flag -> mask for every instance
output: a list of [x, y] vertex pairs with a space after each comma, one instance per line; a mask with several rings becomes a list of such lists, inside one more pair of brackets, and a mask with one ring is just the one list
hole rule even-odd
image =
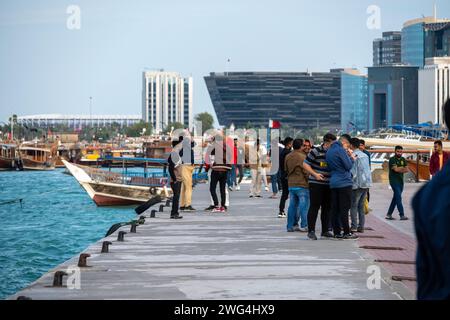
[[269, 128], [272, 129], [280, 129], [281, 127], [281, 123], [279, 121], [273, 120], [269, 120]]

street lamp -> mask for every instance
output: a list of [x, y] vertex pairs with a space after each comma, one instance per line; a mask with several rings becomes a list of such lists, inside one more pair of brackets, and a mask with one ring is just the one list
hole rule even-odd
[[406, 124], [405, 123], [404, 105], [404, 84], [405, 78], [403, 77], [401, 77], [402, 94], [402, 125]]

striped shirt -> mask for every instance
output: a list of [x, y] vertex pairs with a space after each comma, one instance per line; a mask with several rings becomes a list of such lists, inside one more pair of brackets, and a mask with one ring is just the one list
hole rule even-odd
[[321, 174], [325, 177], [325, 181], [318, 181], [314, 176], [310, 175], [309, 178], [309, 183], [313, 183], [323, 185], [329, 185], [330, 173], [326, 160], [326, 154], [327, 150], [322, 145], [312, 149], [308, 155], [304, 162], [309, 165], [310, 165], [313, 170], [319, 174]]

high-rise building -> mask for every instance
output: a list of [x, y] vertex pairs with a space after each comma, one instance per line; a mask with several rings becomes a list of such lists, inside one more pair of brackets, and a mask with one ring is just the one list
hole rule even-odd
[[450, 99], [450, 57], [445, 58], [430, 58], [426, 59], [426, 64], [423, 70], [419, 71], [419, 123], [431, 122], [434, 124], [444, 125], [444, 121], [443, 106], [448, 99]]
[[401, 32], [397, 31], [392, 31], [388, 32], [383, 32], [382, 37], [373, 41], [373, 66], [391, 65], [400, 64], [401, 62]]
[[[412, 66], [424, 67], [426, 57], [443, 56], [448, 55], [449, 50], [448, 45], [449, 41], [448, 34], [448, 26], [450, 20], [446, 19], [438, 19], [435, 17], [427, 17], [408, 21], [404, 25], [402, 31], [402, 63]], [[445, 42], [447, 45], [447, 50], [445, 50], [444, 46]], [[448, 37], [444, 37], [445, 33]]]
[[368, 76], [361, 74], [357, 69], [345, 69], [341, 75], [341, 130], [347, 133], [360, 131], [364, 131], [368, 129]]
[[193, 124], [193, 77], [182, 78], [179, 73], [174, 72], [154, 71], [145, 71], [143, 74], [142, 119], [146, 122], [150, 122], [157, 133], [167, 127], [169, 123], [179, 122], [183, 124], [187, 127], [191, 128]]
[[17, 117], [17, 122], [19, 125], [23, 125], [31, 127], [50, 128], [56, 126], [67, 126], [68, 128], [79, 129], [86, 127], [95, 127], [99, 128], [104, 127], [109, 127], [115, 124], [117, 124], [123, 127], [131, 126], [140, 122], [142, 118], [138, 115], [72, 115], [50, 114], [45, 114], [41, 115], [29, 115]]
[[388, 127], [397, 124], [418, 124], [418, 73], [419, 67], [409, 66], [383, 66], [381, 67], [368, 67], [368, 99], [369, 109], [368, 113], [369, 125], [369, 130]]
[[204, 78], [220, 124], [229, 127], [232, 123], [238, 128], [243, 128], [249, 124], [253, 126], [267, 126], [270, 119], [280, 121], [282, 125], [286, 125], [300, 129], [307, 129], [317, 127], [332, 129], [338, 129], [341, 125], [341, 69], [336, 69], [329, 72], [318, 73], [300, 72], [246, 72], [212, 73]]
[[425, 32], [425, 58], [442, 57], [450, 57], [450, 20], [442, 20], [439, 22], [429, 24], [425, 24], [424, 28]]

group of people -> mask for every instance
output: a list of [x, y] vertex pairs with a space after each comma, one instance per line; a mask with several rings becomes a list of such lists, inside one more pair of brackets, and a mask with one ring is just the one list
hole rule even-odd
[[[278, 218], [286, 217], [285, 208], [286, 200], [290, 197], [287, 219], [287, 232], [307, 232], [310, 240], [317, 240], [316, 231], [316, 223], [320, 209], [322, 226], [321, 237], [343, 239], [357, 239], [356, 232], [364, 232], [365, 214], [365, 204], [372, 182], [371, 177], [370, 156], [365, 149], [365, 141], [343, 134], [339, 139], [334, 135], [328, 132], [323, 138], [323, 143], [319, 146], [313, 148], [309, 140], [286, 138], [283, 143], [284, 146], [280, 153], [280, 171], [279, 176], [282, 188], [282, 195], [280, 201]], [[351, 211], [351, 227], [349, 223], [349, 215]]]

